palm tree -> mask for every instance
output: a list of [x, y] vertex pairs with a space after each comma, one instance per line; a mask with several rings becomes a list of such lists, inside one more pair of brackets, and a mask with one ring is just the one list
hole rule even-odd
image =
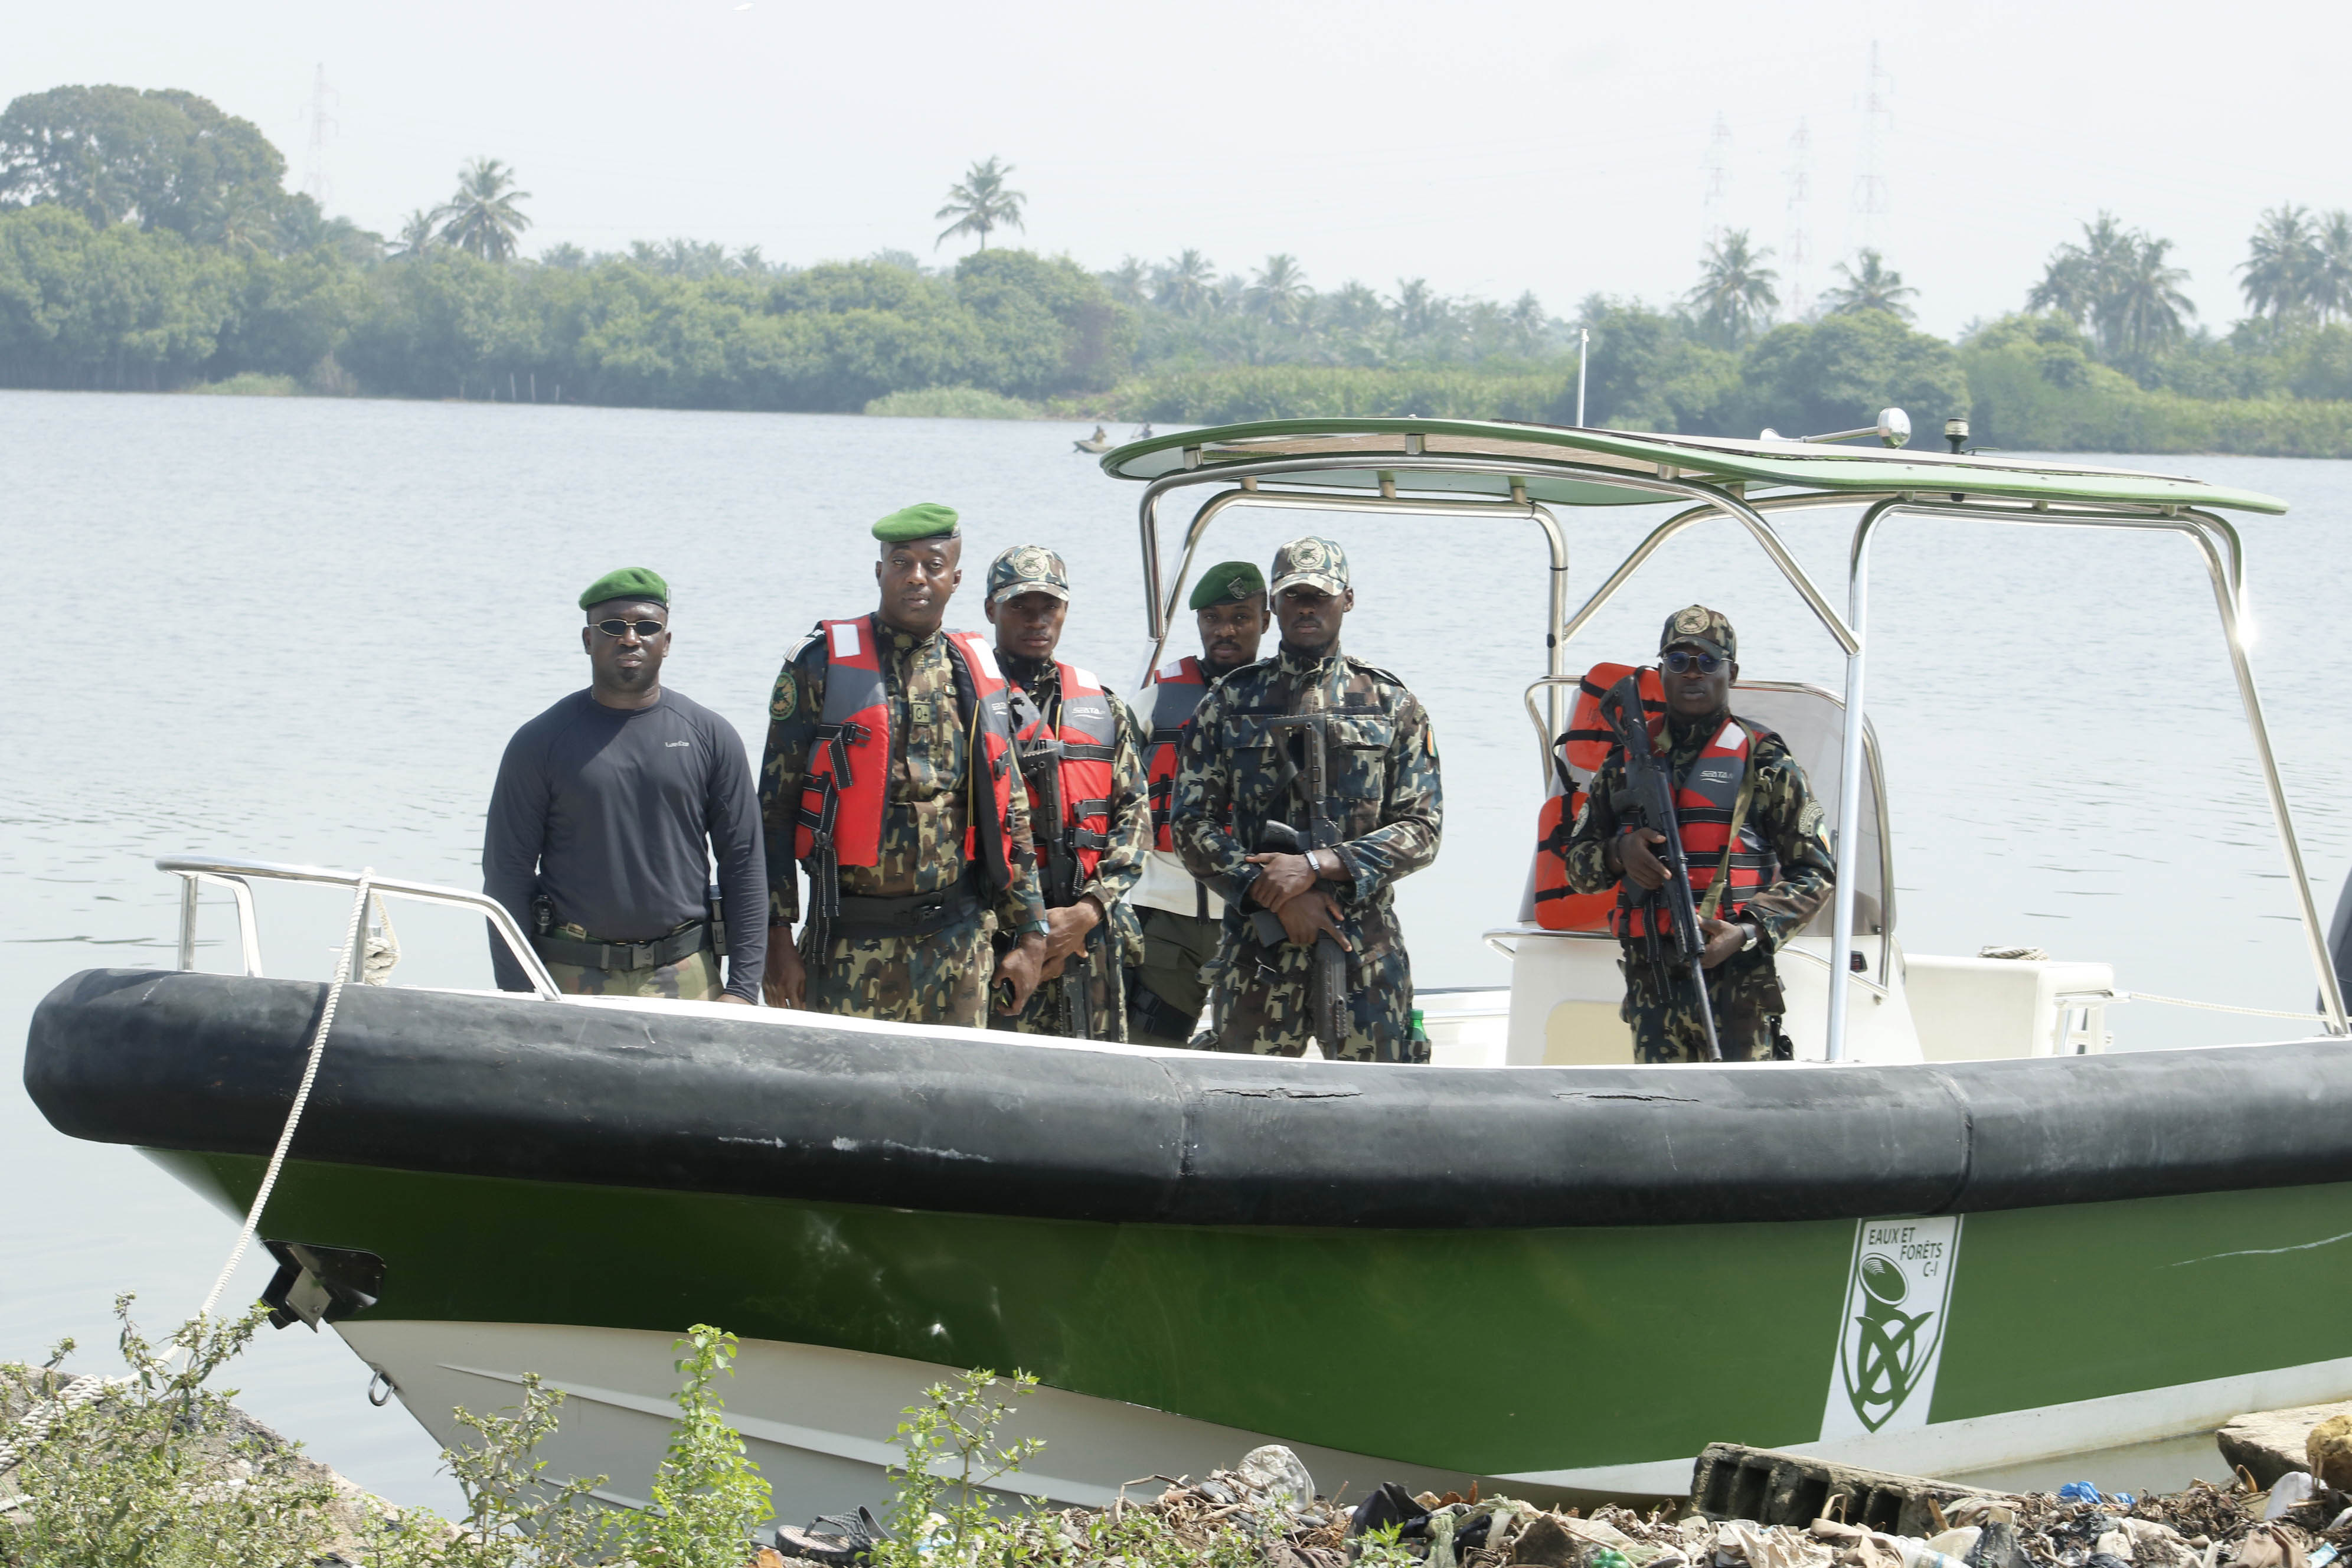
[[2082, 325], [2093, 318], [2118, 272], [2127, 269], [2137, 242], [2114, 215], [2102, 210], [2094, 222], [2083, 224], [2083, 244], [2063, 243], [2053, 251], [2043, 278], [2028, 297], [2030, 310], [2053, 310]]
[[2323, 322], [2340, 313], [2352, 314], [2352, 215], [2339, 209], [2327, 214], [2318, 221], [2313, 280], [2314, 302]]
[[2167, 264], [2172, 241], [2154, 239], [2137, 235], [2128, 265], [2116, 275], [2113, 289], [2103, 301], [2100, 315], [2101, 334], [2114, 357], [2131, 363], [2144, 362], [2160, 349], [2178, 342], [2185, 333], [2184, 316], [2194, 316], [2196, 308], [2178, 286], [2189, 280], [2188, 270]]
[[984, 251], [990, 233], [1001, 226], [1025, 229], [1021, 210], [1026, 195], [1005, 187], [1004, 180], [1013, 170], [1012, 165], [1001, 165], [995, 155], [971, 166], [963, 181], [950, 187], [946, 204], [933, 216], [956, 220], [935, 240], [935, 249], [949, 237], [961, 232], [978, 236], [979, 248]]
[[1916, 313], [1905, 300], [1916, 295], [1917, 290], [1904, 284], [1901, 274], [1885, 267], [1880, 252], [1866, 247], [1858, 254], [1859, 268], [1840, 262], [1836, 269], [1844, 277], [1844, 283], [1827, 291], [1822, 298], [1830, 314], [1853, 313], [1864, 310], [1879, 310], [1907, 322]]
[[1181, 314], [1195, 314], [1211, 302], [1216, 286], [1214, 267], [1199, 249], [1189, 248], [1159, 268], [1152, 299], [1160, 308]]
[[516, 189], [514, 171], [499, 160], [478, 157], [461, 169], [458, 189], [436, 216], [443, 221], [438, 237], [446, 244], [491, 262], [506, 262], [517, 257], [520, 233], [532, 222], [516, 205], [531, 195]]
[[1524, 291], [1509, 309], [1507, 319], [1516, 348], [1521, 354], [1531, 356], [1539, 351], [1546, 334], [1547, 320], [1539, 301], [1531, 290]]
[[278, 241], [282, 253], [292, 256], [327, 251], [357, 265], [365, 265], [378, 258], [383, 251], [382, 237], [362, 229], [347, 216], [327, 216], [315, 200], [305, 193], [289, 197], [277, 217]]
[[1454, 312], [1452, 301], [1434, 293], [1425, 279], [1399, 279], [1399, 291], [1391, 307], [1400, 332], [1407, 338], [1432, 337], [1451, 325]]
[[1383, 307], [1376, 292], [1360, 281], [1351, 279], [1339, 289], [1322, 298], [1321, 310], [1330, 327], [1346, 331], [1360, 331], [1378, 324], [1383, 317]]
[[442, 209], [428, 210], [417, 207], [403, 221], [394, 240], [393, 254], [398, 257], [415, 257], [423, 254], [438, 242], [437, 227], [441, 220]]
[[2313, 310], [2314, 277], [2318, 262], [2316, 237], [2306, 211], [2292, 204], [2265, 211], [2249, 243], [2249, 258], [2237, 268], [2245, 275], [2241, 288], [2254, 312], [2268, 315], [2276, 322]]
[[1297, 325], [1303, 320], [1313, 292], [1305, 280], [1305, 274], [1294, 257], [1286, 253], [1271, 255], [1246, 289], [1244, 300], [1251, 312], [1276, 326]]
[[1145, 303], [1150, 269], [1139, 258], [1130, 254], [1125, 257], [1118, 267], [1099, 275], [1113, 299], [1123, 305], [1137, 306]]
[[236, 255], [273, 250], [279, 237], [278, 215], [272, 204], [250, 185], [238, 185], [203, 202], [196, 213], [194, 237]]
[[1686, 304], [1697, 313], [1704, 332], [1723, 347], [1735, 348], [1745, 342], [1778, 302], [1776, 272], [1760, 265], [1773, 252], [1753, 248], [1748, 231], [1727, 231], [1720, 239], [1710, 243], [1703, 258], [1701, 280], [1685, 297]]

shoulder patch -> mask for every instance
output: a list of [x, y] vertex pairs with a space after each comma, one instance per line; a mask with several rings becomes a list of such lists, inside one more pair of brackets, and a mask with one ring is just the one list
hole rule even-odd
[[1808, 799], [1800, 814], [1798, 830], [1801, 835], [1810, 837], [1820, 833], [1824, 826], [1825, 813], [1819, 800]]

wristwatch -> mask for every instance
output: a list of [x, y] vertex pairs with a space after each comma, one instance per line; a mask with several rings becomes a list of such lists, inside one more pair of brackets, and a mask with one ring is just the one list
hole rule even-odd
[[1744, 952], [1759, 946], [1760, 940], [1760, 928], [1753, 921], [1742, 921], [1738, 922], [1744, 929], [1744, 938], [1739, 951]]

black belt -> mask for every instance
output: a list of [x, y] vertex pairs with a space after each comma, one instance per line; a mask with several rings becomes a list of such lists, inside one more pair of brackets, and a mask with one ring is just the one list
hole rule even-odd
[[678, 962], [711, 945], [709, 922], [698, 920], [665, 937], [643, 942], [578, 942], [550, 935], [533, 935], [532, 944], [545, 961], [570, 966], [611, 971], [632, 971], [663, 967]]
[[863, 897], [842, 893], [838, 900], [838, 911], [832, 921], [828, 937], [927, 936], [978, 917], [982, 902], [968, 876], [950, 888], [929, 893], [898, 897]]

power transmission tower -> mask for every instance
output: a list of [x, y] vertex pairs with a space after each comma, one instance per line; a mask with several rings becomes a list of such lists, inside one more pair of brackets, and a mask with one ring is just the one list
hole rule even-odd
[[1882, 65], [1879, 42], [1874, 39], [1870, 45], [1869, 69], [1864, 101], [1860, 147], [1850, 212], [1855, 249], [1876, 249], [1882, 246], [1882, 228], [1889, 208], [1887, 183], [1881, 165], [1892, 128], [1891, 79]]
[[1785, 174], [1786, 195], [1782, 256], [1787, 281], [1786, 302], [1790, 319], [1802, 320], [1809, 314], [1811, 304], [1805, 277], [1810, 256], [1809, 215], [1811, 174], [1811, 149], [1809, 121], [1801, 116], [1789, 141], [1789, 160]]
[[308, 132], [304, 168], [303, 190], [324, 210], [328, 203], [331, 189], [325, 164], [325, 147], [340, 128], [331, 111], [337, 96], [327, 83], [322, 62], [316, 67], [312, 94], [305, 116]]
[[1702, 248], [1718, 244], [1725, 231], [1724, 208], [1728, 188], [1732, 135], [1726, 118], [1719, 110], [1715, 117], [1705, 167], [1706, 175], [1702, 206]]

